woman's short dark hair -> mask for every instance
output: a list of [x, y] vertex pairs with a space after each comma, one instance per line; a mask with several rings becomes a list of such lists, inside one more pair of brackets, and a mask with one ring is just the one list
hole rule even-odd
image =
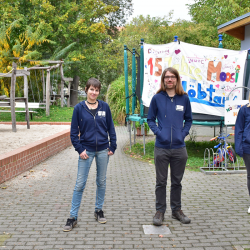
[[91, 85], [92, 86], [95, 88], [98, 88], [100, 92], [101, 88], [101, 84], [99, 80], [95, 78], [91, 78], [89, 79], [88, 80], [86, 84], [85, 92], [87, 92]]

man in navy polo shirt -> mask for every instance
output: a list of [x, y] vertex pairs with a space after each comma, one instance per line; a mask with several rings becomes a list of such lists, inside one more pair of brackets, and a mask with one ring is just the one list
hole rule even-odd
[[[156, 213], [153, 219], [153, 224], [157, 226], [161, 226], [164, 219], [164, 214], [166, 210], [166, 191], [168, 172], [168, 167], [170, 164], [171, 176], [171, 181], [170, 204], [172, 212], [172, 218], [179, 220], [182, 223], [187, 224], [192, 221], [181, 211], [181, 193], [182, 187], [181, 182], [184, 174], [186, 163], [188, 157], [184, 140], [189, 133], [192, 123], [192, 114], [190, 102], [188, 96], [184, 91], [181, 82], [180, 76], [177, 70], [171, 67], [164, 70], [161, 77], [161, 87], [153, 97], [150, 104], [147, 120], [149, 126], [156, 136], [154, 155], [156, 174], [156, 187], [155, 191], [156, 197]], [[158, 127], [156, 124], [156, 118], [158, 122]]]

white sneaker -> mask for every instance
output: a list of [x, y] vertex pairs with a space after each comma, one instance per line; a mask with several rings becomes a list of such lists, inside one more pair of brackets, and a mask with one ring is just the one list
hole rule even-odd
[[248, 212], [250, 215], [250, 208], [249, 206]]

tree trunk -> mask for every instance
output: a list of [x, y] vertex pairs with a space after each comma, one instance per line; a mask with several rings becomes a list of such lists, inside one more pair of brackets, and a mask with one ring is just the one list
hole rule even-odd
[[70, 91], [70, 104], [71, 108], [72, 106], [74, 107], [78, 102], [78, 94], [79, 78], [80, 80], [79, 76], [74, 76], [72, 84]]

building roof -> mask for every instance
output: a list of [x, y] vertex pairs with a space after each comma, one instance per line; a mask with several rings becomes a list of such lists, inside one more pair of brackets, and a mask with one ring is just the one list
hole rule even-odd
[[250, 24], [250, 12], [227, 22], [217, 27], [218, 33], [225, 33], [237, 38], [241, 40], [244, 40], [245, 38], [245, 26]]

